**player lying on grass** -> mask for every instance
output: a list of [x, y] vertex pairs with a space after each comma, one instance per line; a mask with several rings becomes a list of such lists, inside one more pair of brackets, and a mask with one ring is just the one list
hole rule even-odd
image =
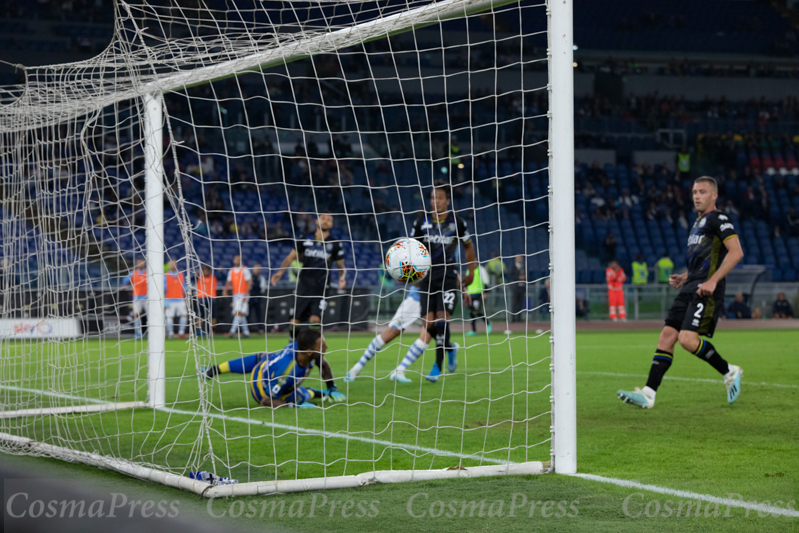
[[694, 181], [692, 195], [698, 217], [691, 230], [688, 241], [687, 262], [687, 273], [670, 276], [669, 284], [680, 291], [669, 311], [657, 345], [646, 386], [632, 391], [618, 390], [617, 395], [622, 401], [644, 408], [650, 408], [654, 406], [656, 392], [673, 359], [674, 347], [677, 342], [687, 351], [706, 361], [723, 376], [728, 402], [732, 403], [739, 397], [742, 368], [727, 363], [709, 341], [700, 339], [700, 335], [712, 338], [723, 304], [726, 281], [725, 277], [743, 257], [741, 246], [731, 220], [723, 212], [716, 210], [715, 202], [718, 196], [717, 183], [712, 177], [703, 176]]
[[[384, 347], [394, 340], [405, 330], [421, 318], [421, 308], [419, 300], [419, 287], [411, 285], [406, 297], [397, 309], [387, 328], [373, 339], [359, 360], [351, 369], [343, 379], [347, 382], [354, 381], [369, 361]], [[452, 343], [452, 347], [448, 352], [448, 372], [454, 372], [457, 367], [457, 352], [461, 346], [457, 343]]]
[[[345, 395], [337, 390], [331, 369], [324, 356], [328, 347], [318, 330], [303, 330], [298, 333], [296, 341], [289, 344], [278, 352], [253, 354], [236, 359], [208, 368], [200, 367], [199, 372], [208, 379], [227, 373], [245, 374], [252, 373], [249, 382], [251, 394], [260, 406], [277, 408], [282, 407], [312, 408], [318, 407], [311, 400], [328, 400], [335, 404], [346, 401]], [[310, 373], [315, 364], [319, 367], [321, 376], [326, 384], [326, 390], [302, 387], [302, 382]]]

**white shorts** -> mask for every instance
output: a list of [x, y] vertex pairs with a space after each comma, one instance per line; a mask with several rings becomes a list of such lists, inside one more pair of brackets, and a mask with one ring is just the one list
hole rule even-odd
[[232, 312], [235, 316], [235, 314], [248, 315], [249, 309], [248, 303], [248, 299], [247, 295], [242, 294], [238, 294], [232, 296]]
[[133, 311], [134, 315], [141, 315], [145, 313], [147, 309], [147, 299], [145, 295], [140, 297], [134, 297], [132, 304]]
[[169, 299], [171, 300], [165, 300], [165, 318], [173, 318], [177, 316], [182, 317], [187, 316], [187, 308], [184, 300]]
[[412, 298], [406, 298], [398, 308], [394, 316], [388, 326], [401, 331], [413, 325], [415, 321], [421, 318], [421, 307], [420, 302]]

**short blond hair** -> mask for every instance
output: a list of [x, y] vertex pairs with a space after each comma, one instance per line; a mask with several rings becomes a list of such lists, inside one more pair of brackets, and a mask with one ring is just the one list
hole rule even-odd
[[707, 183], [711, 184], [714, 190], [718, 192], [718, 186], [717, 182], [713, 177], [707, 176], [701, 176], [694, 181], [694, 183]]

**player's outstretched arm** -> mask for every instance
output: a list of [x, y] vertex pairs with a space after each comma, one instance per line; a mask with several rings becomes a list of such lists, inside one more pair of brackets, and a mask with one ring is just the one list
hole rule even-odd
[[296, 259], [297, 255], [296, 249], [292, 249], [291, 251], [282, 262], [278, 272], [272, 275], [271, 280], [271, 285], [275, 286], [284, 274], [286, 270], [292, 262]]
[[718, 269], [708, 280], [699, 286], [696, 293], [702, 296], [712, 295], [715, 290], [717, 283], [723, 279], [740, 261], [744, 256], [739, 239], [736, 235], [725, 240], [724, 244], [728, 252]]
[[331, 368], [328, 362], [325, 358], [320, 356], [319, 361], [319, 365], [320, 371], [323, 381], [325, 381], [327, 389], [326, 394], [327, 398], [333, 402], [331, 403], [338, 403], [346, 401], [346, 397], [343, 393], [339, 392], [336, 386]]

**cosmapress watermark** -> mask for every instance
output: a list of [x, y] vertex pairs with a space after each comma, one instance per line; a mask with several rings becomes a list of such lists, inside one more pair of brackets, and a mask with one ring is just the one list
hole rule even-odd
[[279, 517], [300, 518], [337, 517], [358, 519], [363, 518], [376, 518], [379, 514], [379, 500], [346, 500], [328, 496], [321, 493], [315, 493], [309, 497], [297, 499], [288, 504], [285, 499], [271, 498], [260, 500], [221, 499], [209, 498], [206, 507], [208, 515], [213, 518], [272, 518]]
[[[651, 518], [707, 518], [720, 517], [729, 518], [742, 516], [747, 518], [755, 511], [760, 518], [786, 516], [775, 511], [780, 510], [795, 511], [796, 505], [796, 500], [756, 501], [745, 501], [741, 494], [728, 493], [725, 502], [713, 502], [697, 499], [688, 499], [668, 500], [648, 498], [646, 494], [638, 492], [629, 495], [622, 501], [622, 511], [626, 517], [642, 519]], [[735, 504], [745, 503], [750, 505], [744, 507]]]
[[66, 519], [119, 518], [173, 518], [179, 515], [179, 501], [130, 499], [123, 493], [110, 493], [110, 500], [101, 498], [95, 499], [47, 499], [37, 498], [35, 494], [24, 492], [16, 492], [9, 495], [5, 504], [5, 510], [6, 518], [17, 519], [34, 519], [45, 518], [62, 520]]
[[469, 517], [492, 518], [510, 517], [527, 518], [573, 518], [579, 515], [579, 500], [538, 500], [521, 493], [513, 493], [509, 495], [509, 499], [485, 500], [454, 500], [432, 499], [429, 493], [416, 493], [409, 498], [406, 507], [407, 514], [414, 518], [464, 518]]

